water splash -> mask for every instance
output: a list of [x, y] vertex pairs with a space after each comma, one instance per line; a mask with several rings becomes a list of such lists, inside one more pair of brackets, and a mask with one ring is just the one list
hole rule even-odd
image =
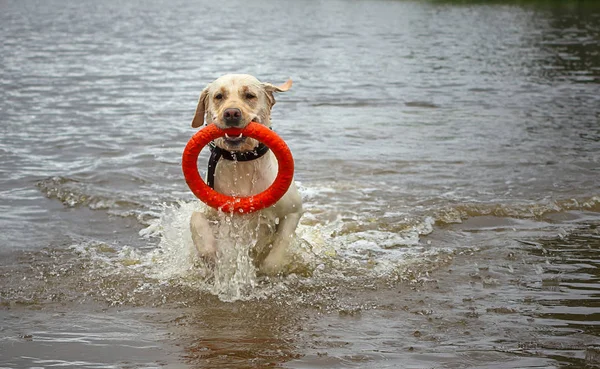
[[[367, 209], [359, 214], [345, 212], [315, 204], [313, 197], [331, 194], [335, 190], [329, 187], [300, 187], [307, 210], [296, 231], [296, 236], [290, 247], [285, 276], [270, 278], [260, 274], [253, 248], [259, 238], [260, 222], [256, 218], [258, 213], [241, 215], [221, 214], [214, 224], [218, 245], [218, 258], [214, 264], [200, 258], [193, 244], [189, 224], [190, 219], [194, 211], [206, 213], [208, 209], [199, 201], [182, 201], [166, 204], [152, 204], [153, 212], [139, 234], [148, 241], [146, 246], [138, 247], [74, 240], [70, 249], [74, 271], [79, 263], [87, 264], [86, 282], [92, 291], [84, 291], [87, 296], [99, 296], [113, 304], [149, 302], [153, 304], [176, 300], [186, 301], [208, 295], [214, 296], [223, 301], [249, 300], [284, 296], [302, 298], [298, 291], [317, 290], [339, 284], [360, 285], [378, 280], [384, 283], [417, 280], [452, 255], [452, 251], [434, 247], [422, 242], [422, 237], [432, 232], [435, 219], [430, 216], [420, 216], [401, 210], [380, 215]], [[55, 188], [66, 196], [79, 188], [76, 183], [61, 178], [44, 182], [42, 188]], [[76, 203], [85, 206], [92, 205], [84, 201]], [[64, 198], [58, 194], [49, 197]]]
[[146, 254], [136, 256], [140, 259], [139, 267], [144, 268], [147, 275], [160, 280], [177, 280], [219, 297], [223, 301], [245, 300], [270, 296], [276, 291], [287, 288], [288, 284], [301, 278], [303, 284], [320, 285], [332, 280], [353, 280], [357, 278], [390, 277], [396, 278], [403, 271], [405, 262], [413, 262], [419, 255], [429, 251], [419, 245], [420, 237], [432, 232], [434, 219], [427, 217], [400, 232], [382, 230], [350, 231], [346, 229], [347, 220], [340, 216], [332, 220], [316, 221], [310, 219], [299, 225], [289, 251], [289, 263], [286, 268], [288, 277], [272, 278], [261, 276], [253, 256], [257, 253], [252, 249], [257, 242], [260, 225], [256, 218], [258, 213], [241, 216], [220, 215], [218, 221], [214, 223], [216, 237], [218, 241], [218, 255], [215, 264], [202, 260], [196, 253], [189, 228], [189, 219], [194, 211], [206, 212], [206, 207], [198, 201], [178, 203], [174, 205], [165, 205], [161, 215], [139, 233], [146, 238], [159, 238], [158, 247]]
[[[144, 268], [147, 275], [160, 280], [176, 280], [217, 296], [224, 301], [245, 300], [262, 297], [268, 294], [269, 286], [266, 282], [267, 278], [260, 276], [252, 256], [260, 228], [259, 215], [253, 214], [238, 216], [220, 213], [219, 218], [215, 223], [215, 236], [218, 241], [218, 250], [215, 262], [202, 260], [194, 248], [188, 221], [194, 211], [207, 212], [206, 206], [197, 201], [181, 202], [175, 205], [164, 205], [164, 212], [146, 228], [140, 232], [143, 237], [160, 237], [158, 247], [145, 255], [138, 255], [140, 266]], [[293, 247], [290, 257], [292, 268], [297, 268], [301, 261], [305, 262], [308, 258], [298, 255], [299, 247]], [[298, 241], [293, 245], [299, 245]], [[262, 288], [256, 288], [261, 284]]]

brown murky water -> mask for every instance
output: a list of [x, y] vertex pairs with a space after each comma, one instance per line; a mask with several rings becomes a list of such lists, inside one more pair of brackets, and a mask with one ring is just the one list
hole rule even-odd
[[[590, 2], [358, 1], [148, 2], [69, 3], [56, 0], [42, 2], [0, 0], [0, 174], [0, 368], [76, 367], [81, 368], [350, 368], [593, 368], [600, 364], [600, 5]], [[193, 131], [189, 125], [199, 93], [206, 83], [226, 72], [246, 72], [277, 84], [292, 76], [296, 84], [290, 92], [278, 96], [273, 126], [289, 144], [296, 160], [296, 176], [307, 208], [293, 249], [295, 274], [270, 279], [257, 275], [246, 253], [251, 240], [234, 230], [225, 242], [231, 249], [214, 269], [207, 268], [193, 253], [187, 224], [191, 212], [202, 207], [187, 189], [180, 170], [180, 154]], [[244, 219], [233, 219], [231, 229], [244, 225]]]

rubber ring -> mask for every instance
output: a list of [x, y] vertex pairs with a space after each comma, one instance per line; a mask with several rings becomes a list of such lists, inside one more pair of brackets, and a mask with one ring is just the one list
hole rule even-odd
[[[252, 121], [244, 129], [234, 128], [224, 130], [211, 123], [195, 133], [188, 142], [183, 152], [182, 161], [183, 174], [188, 185], [194, 195], [209, 206], [224, 212], [243, 213], [255, 212], [273, 205], [287, 192], [293, 180], [294, 168], [294, 161], [290, 149], [280, 136], [264, 125]], [[227, 134], [231, 136], [237, 136], [242, 135], [256, 139], [268, 147], [274, 154], [278, 163], [278, 173], [273, 183], [264, 191], [256, 195], [245, 197], [236, 197], [224, 195], [210, 188], [200, 176], [197, 165], [197, 159], [202, 149], [210, 142]]]

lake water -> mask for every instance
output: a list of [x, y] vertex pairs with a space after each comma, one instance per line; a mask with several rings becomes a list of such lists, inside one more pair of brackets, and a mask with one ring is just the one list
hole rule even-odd
[[[5, 368], [226, 368], [578, 368], [600, 366], [600, 4], [589, 1], [426, 1], [330, 0], [120, 1], [0, 0], [0, 367]], [[203, 207], [186, 186], [180, 167], [182, 149], [194, 132], [190, 125], [200, 91], [212, 80], [227, 72], [249, 73], [274, 84], [293, 78], [294, 88], [279, 96], [273, 114], [274, 129], [288, 142], [296, 161], [296, 176], [306, 207], [294, 247], [296, 273], [273, 279], [257, 276], [243, 252], [249, 246], [242, 234], [231, 233], [234, 255], [210, 270], [193, 254], [188, 227], [190, 213]], [[203, 171], [207, 158], [204, 152], [199, 162]]]

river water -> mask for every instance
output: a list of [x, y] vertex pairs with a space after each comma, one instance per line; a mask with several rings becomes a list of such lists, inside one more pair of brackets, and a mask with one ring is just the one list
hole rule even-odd
[[[600, 364], [600, 4], [572, 1], [426, 1], [330, 0], [120, 1], [0, 0], [0, 368], [76, 367], [81, 368], [257, 368], [269, 366], [292, 368], [582, 368]], [[266, 82], [281, 83], [291, 76], [295, 83], [289, 92], [279, 95], [273, 114], [274, 128], [288, 142], [296, 161], [296, 177], [306, 208], [294, 245], [293, 274], [270, 279], [256, 274], [245, 253], [249, 244], [241, 232], [229, 234], [233, 255], [210, 270], [193, 254], [188, 227], [190, 213], [203, 208], [186, 186], [180, 168], [181, 152], [194, 131], [190, 124], [201, 88], [216, 77], [229, 72], [251, 73]], [[198, 161], [204, 171], [206, 153]]]

